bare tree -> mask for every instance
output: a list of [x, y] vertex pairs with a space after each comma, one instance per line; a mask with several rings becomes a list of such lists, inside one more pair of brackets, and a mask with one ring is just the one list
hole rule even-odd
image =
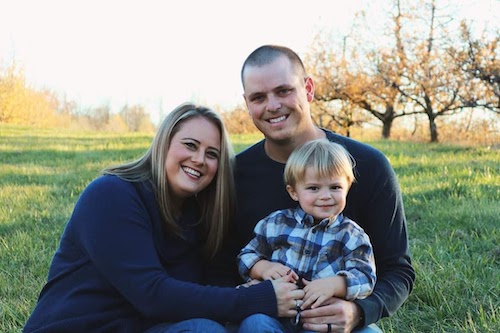
[[401, 94], [414, 105], [416, 112], [425, 113], [429, 121], [430, 142], [438, 142], [438, 131], [436, 119], [441, 116], [453, 115], [466, 107], [460, 99], [460, 92], [465, 83], [462, 76], [457, 72], [453, 60], [444, 46], [448, 43], [449, 33], [447, 26], [451, 19], [449, 15], [441, 16], [437, 14], [442, 10], [437, 7], [435, 0], [423, 1], [419, 4], [421, 19], [426, 26], [415, 24], [416, 31], [421, 32], [424, 27], [427, 31], [427, 37], [421, 40], [417, 38], [410, 40], [406, 47], [411, 48], [411, 55], [407, 56], [404, 79], [397, 87]]
[[139, 131], [144, 124], [144, 122], [149, 122], [149, 117], [145, 110], [143, 106], [139, 105], [135, 105], [129, 106], [130, 105], [125, 105], [120, 112], [120, 115], [124, 121], [130, 131], [136, 132]]
[[[310, 56], [311, 69], [319, 83], [319, 88], [314, 97], [323, 105], [332, 105], [332, 101], [339, 100], [348, 101], [348, 104], [368, 112], [382, 123], [382, 138], [390, 138], [392, 126], [395, 119], [417, 111], [406, 112], [405, 99], [399, 90], [406, 67], [406, 57], [402, 35], [403, 21], [403, 15], [399, 0], [394, 3], [393, 11], [390, 15], [393, 26], [387, 35], [393, 43], [392, 47], [384, 47], [377, 46], [377, 49], [363, 50], [356, 46], [346, 57], [346, 45], [348, 37], [354, 40], [354, 45], [364, 45], [363, 41], [353, 33], [353, 37], [347, 36], [343, 37], [342, 54], [336, 54], [323, 43], [317, 43], [314, 54]], [[332, 117], [332, 121], [338, 123], [347, 121], [347, 125], [354, 125], [359, 123], [351, 122], [353, 109], [340, 108], [336, 113], [328, 112], [324, 106], [317, 108]], [[360, 122], [365, 121], [366, 117], [358, 117]], [[324, 114], [320, 118], [324, 118]]]
[[455, 60], [458, 70], [462, 72], [468, 82], [467, 88], [462, 91], [460, 97], [465, 105], [472, 108], [477, 107], [481, 107], [495, 112], [500, 114], [500, 85], [499, 34], [498, 30], [492, 38], [487, 38], [485, 31], [480, 38], [474, 38], [469, 26], [465, 20], [461, 22], [461, 36], [462, 44], [460, 48], [450, 47], [449, 51], [451, 55]]
[[258, 132], [257, 128], [254, 125], [245, 105], [237, 105], [231, 110], [224, 111], [218, 110], [222, 117], [225, 125], [228, 132], [232, 134], [245, 134]]
[[315, 43], [312, 47], [313, 51], [306, 56], [307, 72], [315, 78], [315, 100], [312, 106], [312, 117], [319, 126], [335, 130], [339, 129], [344, 135], [349, 136], [351, 131], [351, 127], [360, 126], [367, 120], [365, 116], [355, 102], [353, 102], [353, 96], [357, 96], [359, 87], [354, 83], [354, 75], [350, 72], [348, 63], [345, 56], [345, 47], [337, 47], [343, 52], [341, 57], [332, 49], [332, 43], [322, 41], [318, 35]]

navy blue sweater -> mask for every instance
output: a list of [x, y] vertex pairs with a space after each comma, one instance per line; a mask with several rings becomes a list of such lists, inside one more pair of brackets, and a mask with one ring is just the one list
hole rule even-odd
[[272, 284], [268, 281], [252, 287], [236, 289], [200, 285], [203, 280], [200, 234], [195, 208], [192, 204], [185, 211], [179, 222], [183, 229], [184, 239], [165, 234], [153, 191], [147, 183], [130, 183], [113, 176], [102, 176], [91, 183], [82, 194], [67, 225], [49, 271], [48, 280], [40, 295], [35, 309], [25, 325], [24, 332], [141, 332], [158, 323], [171, 322], [200, 317], [222, 321], [236, 321], [259, 311], [276, 317], [276, 299]]

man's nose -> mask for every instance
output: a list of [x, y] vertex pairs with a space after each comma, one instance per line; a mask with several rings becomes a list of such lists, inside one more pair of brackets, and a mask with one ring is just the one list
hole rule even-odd
[[276, 96], [271, 95], [268, 99], [267, 110], [268, 111], [272, 112], [277, 111], [281, 108], [281, 103], [278, 98], [274, 97]]

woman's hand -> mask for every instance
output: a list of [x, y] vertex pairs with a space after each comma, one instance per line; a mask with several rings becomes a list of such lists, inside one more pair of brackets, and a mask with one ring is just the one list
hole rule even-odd
[[301, 300], [304, 296], [304, 291], [298, 288], [296, 284], [293, 282], [293, 278], [290, 274], [283, 277], [272, 281], [273, 287], [276, 295], [278, 311], [278, 317], [294, 317], [297, 313], [296, 308], [297, 300]]

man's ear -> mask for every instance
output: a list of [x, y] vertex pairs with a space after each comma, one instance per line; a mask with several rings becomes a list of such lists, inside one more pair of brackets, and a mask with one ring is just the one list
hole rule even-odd
[[296, 192], [292, 186], [288, 185], [287, 184], [286, 189], [290, 196], [294, 201], [298, 201], [298, 196]]
[[310, 77], [306, 77], [305, 80], [305, 86], [307, 97], [308, 102], [312, 102], [314, 98], [314, 94], [315, 90], [313, 79]]

